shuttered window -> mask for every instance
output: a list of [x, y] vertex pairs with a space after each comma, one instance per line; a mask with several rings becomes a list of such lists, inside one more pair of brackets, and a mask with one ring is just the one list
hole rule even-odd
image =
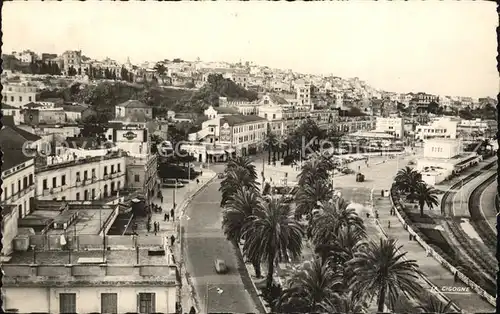
[[155, 307], [155, 293], [139, 293], [137, 297], [138, 309], [139, 313], [144, 314], [148, 314], [156, 312]]
[[60, 311], [59, 309], [60, 314], [72, 314], [76, 313], [76, 293], [60, 293], [59, 296], [59, 305]]
[[117, 293], [101, 293], [101, 314], [116, 314], [118, 313], [117, 308]]

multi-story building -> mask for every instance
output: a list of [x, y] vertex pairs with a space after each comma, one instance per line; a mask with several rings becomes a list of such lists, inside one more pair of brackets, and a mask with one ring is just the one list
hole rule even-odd
[[14, 126], [6, 124], [4, 120], [4, 125], [0, 132], [0, 146], [3, 153], [2, 176], [2, 185], [3, 193], [1, 193], [1, 201], [2, 207], [7, 205], [15, 207], [16, 212], [14, 216], [21, 218], [27, 215], [30, 211], [30, 200], [35, 194], [34, 190], [35, 182], [35, 167], [32, 152], [26, 144], [40, 139], [40, 137], [19, 129]]
[[384, 132], [396, 136], [394, 137], [402, 138], [404, 134], [404, 119], [400, 117], [377, 117], [376, 122], [376, 126], [375, 130], [378, 132]]
[[416, 130], [415, 139], [419, 140], [423, 140], [433, 138], [440, 138], [457, 139], [457, 131], [458, 121], [453, 120], [448, 117], [442, 117], [431, 122], [427, 125], [417, 125]]
[[158, 159], [156, 154], [146, 154], [138, 156], [128, 156], [126, 160], [126, 169], [127, 173], [126, 178], [126, 182], [127, 188], [138, 190], [148, 199], [154, 196], [159, 187], [157, 184], [157, 173]]
[[88, 150], [84, 153], [93, 157], [78, 156], [72, 153], [77, 150], [72, 149], [68, 149], [65, 153], [58, 156], [48, 157], [44, 160], [44, 164], [36, 167], [36, 180], [37, 184], [36, 193], [37, 198], [43, 200], [91, 200], [105, 198], [116, 195], [117, 192], [125, 187], [126, 160], [124, 155], [119, 151], [109, 152], [108, 154], [106, 150]]
[[26, 51], [18, 52], [13, 52], [12, 55], [21, 62], [24, 63], [29, 63], [33, 62], [37, 59], [37, 55], [33, 52], [29, 50], [24, 50]]
[[420, 92], [416, 94], [415, 93], [413, 101], [414, 100], [415, 100], [417, 104], [426, 105], [432, 102], [437, 102], [438, 100], [438, 96], [433, 95], [421, 92]]
[[78, 70], [83, 71], [82, 66], [82, 55], [81, 51], [67, 51], [62, 54], [61, 58], [63, 66], [64, 73], [68, 73], [69, 68], [71, 67], [78, 71]]
[[[83, 202], [73, 201], [67, 202], [37, 201], [37, 206], [31, 218], [20, 221], [20, 225], [33, 226], [30, 231], [17, 235], [8, 235], [9, 238], [15, 237], [13, 253], [4, 258], [2, 265], [2, 292], [3, 310], [12, 313], [136, 313], [146, 314], [153, 313], [175, 313], [178, 300], [176, 293], [179, 285], [179, 274], [172, 258], [172, 251], [166, 244], [164, 235], [133, 236], [127, 235], [106, 235], [118, 214], [119, 206], [104, 205], [100, 202]], [[161, 254], [150, 254], [153, 250]]]
[[452, 101], [449, 96], [439, 96], [439, 97], [438, 101], [441, 107], [443, 107], [444, 110], [449, 110], [447, 109], [451, 108], [453, 102]]
[[298, 101], [299, 105], [303, 106], [307, 106], [306, 107], [311, 105], [311, 84], [303, 80], [297, 80], [294, 85], [295, 87], [296, 94], [296, 98]]
[[13, 119], [15, 124], [18, 125], [24, 122], [24, 116], [21, 112], [21, 108], [12, 106], [7, 104], [2, 104], [2, 106], [1, 111], [4, 117], [7, 116], [11, 116]]
[[64, 124], [66, 121], [66, 114], [62, 107], [57, 107], [53, 108], [47, 107], [41, 107], [37, 108], [26, 108], [23, 113], [24, 119], [25, 122], [31, 125], [37, 125], [41, 124], [56, 125]]
[[[244, 115], [257, 115], [259, 106], [258, 102], [236, 101], [228, 101], [226, 97], [219, 97], [219, 108], [216, 109], [220, 111], [220, 108], [233, 108], [237, 110], [237, 113]], [[207, 115], [206, 112], [205, 115]]]
[[115, 107], [115, 118], [126, 118], [135, 115], [143, 115], [145, 118], [150, 120], [153, 119], [153, 109], [142, 102], [137, 100], [129, 100], [120, 104]]
[[31, 102], [36, 101], [37, 94], [37, 88], [33, 86], [16, 85], [10, 84], [4, 84], [2, 91], [2, 95], [3, 103], [19, 108]]

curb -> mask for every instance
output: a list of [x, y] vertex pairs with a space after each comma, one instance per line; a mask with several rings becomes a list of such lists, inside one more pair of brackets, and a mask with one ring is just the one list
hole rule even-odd
[[[439, 295], [438, 296], [438, 298], [440, 298], [446, 302], [443, 303], [447, 304], [449, 301], [453, 307], [460, 312], [463, 313], [462, 309], [460, 308], [445, 295], [441, 292], [439, 288], [430, 281], [425, 275], [421, 275], [420, 278], [421, 278], [432, 288], [431, 293]], [[390, 238], [382, 226], [379, 220], [380, 219], [374, 218], [376, 226], [383, 235], [388, 239]], [[373, 194], [374, 190], [372, 189], [370, 196], [371, 201], [372, 205], [372, 213], [373, 217], [375, 217], [373, 210], [374, 208], [374, 201]], [[392, 204], [392, 195], [388, 195], [391, 199], [391, 206]], [[402, 257], [406, 260], [408, 259], [404, 257]]]
[[[189, 275], [186, 271], [184, 266], [184, 235], [181, 224], [181, 219], [185, 214], [186, 209], [191, 201], [195, 197], [208, 185], [214, 181], [217, 177], [217, 173], [214, 172], [212, 177], [203, 183], [189, 196], [182, 203], [179, 208], [180, 214], [178, 215], [179, 219], [178, 219], [175, 227], [178, 231], [178, 238], [180, 243], [179, 248], [180, 252], [179, 257], [178, 266], [181, 278], [186, 278], [185, 279], [190, 293], [191, 301], [197, 313], [201, 313], [199, 301], [196, 297], [196, 291], [194, 287], [193, 283]], [[181, 291], [180, 304], [182, 304], [182, 279], [181, 280]], [[183, 309], [183, 313], [187, 313], [188, 309]]]

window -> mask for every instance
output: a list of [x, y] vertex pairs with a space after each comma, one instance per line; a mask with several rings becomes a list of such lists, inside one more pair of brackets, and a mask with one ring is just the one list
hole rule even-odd
[[92, 179], [93, 178], [95, 178], [95, 168], [91, 170]]
[[64, 197], [63, 195], [61, 198], [62, 201], [65, 201], [66, 199], [65, 195]]
[[111, 173], [114, 173], [114, 165], [111, 165]]
[[139, 313], [143, 314], [154, 313], [155, 311], [155, 294], [153, 293], [139, 293], [138, 297], [138, 307]]
[[23, 179], [23, 189], [26, 189], [28, 186], [28, 179], [29, 178], [25, 177]]
[[80, 194], [78, 191], [76, 194], [76, 200], [80, 200]]
[[33, 174], [30, 174], [29, 177], [29, 184], [30, 186], [34, 184], [33, 178]]
[[30, 95], [28, 98], [30, 102], [32, 101], [32, 97]]
[[277, 118], [276, 117], [276, 114], [273, 114], [273, 119]]
[[66, 180], [64, 179], [66, 179], [65, 175], [62, 175], [61, 178], [61, 184], [62, 186], [66, 185]]
[[19, 101], [22, 102], [22, 96], [19, 96]]
[[52, 186], [53, 188], [57, 187], [57, 178], [55, 177], [53, 177], [52, 182]]
[[76, 313], [76, 293], [60, 293], [59, 296], [59, 311], [61, 314], [64, 313]]
[[105, 166], [104, 169], [104, 175], [107, 175], [107, 166]]
[[80, 182], [80, 172], [76, 172], [76, 182]]
[[21, 180], [18, 180], [18, 192], [21, 191]]
[[8, 198], [8, 188], [6, 187], [5, 186], [2, 200], [4, 200]]
[[117, 308], [117, 293], [101, 293], [101, 313], [104, 314], [116, 314], [118, 313]]
[[11, 96], [11, 102], [14, 102], [14, 96]]
[[121, 164], [117, 164], [117, 172], [121, 172]]
[[140, 175], [136, 174], [134, 176], [134, 182], [140, 182]]
[[14, 195], [15, 193], [15, 191], [14, 186], [15, 188], [14, 184], [11, 184], [11, 194]]
[[91, 198], [94, 199], [95, 199], [95, 189], [92, 189], [91, 192]]

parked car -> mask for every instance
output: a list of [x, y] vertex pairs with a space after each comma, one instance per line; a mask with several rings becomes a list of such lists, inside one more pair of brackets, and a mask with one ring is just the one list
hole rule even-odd
[[226, 273], [228, 272], [228, 268], [225, 261], [222, 259], [216, 259], [215, 262], [215, 269], [217, 273], [222, 274]]
[[178, 187], [176, 188], [184, 187], [184, 184], [180, 182], [176, 179], [168, 179], [164, 178], [163, 180], [162, 178], [162, 187], [169, 188], [173, 188]]
[[221, 172], [222, 173], [218, 173], [218, 175], [217, 175], [219, 179], [224, 179], [225, 178], [225, 174]]

